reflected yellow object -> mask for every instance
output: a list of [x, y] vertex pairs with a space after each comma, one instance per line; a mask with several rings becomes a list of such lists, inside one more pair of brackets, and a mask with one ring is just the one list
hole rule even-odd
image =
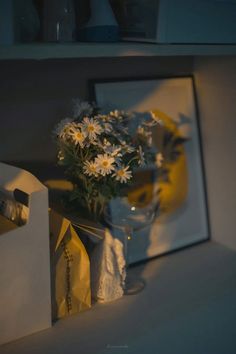
[[161, 190], [160, 196], [161, 200], [162, 208], [165, 213], [171, 213], [177, 209], [183, 204], [187, 197], [188, 189], [188, 180], [187, 165], [186, 156], [184, 152], [183, 153], [174, 164], [169, 164], [170, 169], [169, 176], [170, 183], [162, 182], [159, 183]]
[[[160, 197], [162, 214], [169, 214], [175, 211], [183, 204], [187, 197], [188, 191], [188, 181], [187, 160], [183, 144], [178, 149], [181, 154], [175, 162], [164, 162], [164, 167], [169, 170], [168, 179], [169, 179], [168, 183], [164, 181], [158, 182], [158, 189], [160, 189]], [[147, 183], [128, 193], [128, 200], [130, 204], [140, 208], [146, 207], [153, 199], [153, 194], [156, 189], [153, 183]], [[164, 127], [166, 128], [177, 137], [181, 137], [176, 124], [171, 118], [164, 113], [158, 110], [153, 111], [153, 112], [157, 118], [162, 120]], [[164, 130], [158, 129], [156, 136], [154, 135], [154, 143], [158, 148], [159, 151], [163, 151], [164, 145], [163, 146]]]
[[[171, 213], [175, 211], [183, 204], [187, 197], [188, 191], [188, 179], [187, 160], [185, 152], [183, 145], [179, 145], [179, 150], [181, 154], [177, 160], [173, 163], [166, 163], [165, 167], [169, 169], [169, 182], [160, 182], [159, 186], [161, 190], [160, 196], [162, 208], [164, 213]], [[158, 110], [153, 111], [153, 112], [157, 118], [161, 119], [165, 127], [177, 137], [181, 137], [176, 124], [169, 116]], [[161, 147], [161, 151], [164, 146]]]
[[147, 206], [152, 201], [153, 197], [153, 193], [154, 193], [153, 189], [154, 187], [153, 183], [146, 183], [146, 184], [133, 190], [128, 193], [128, 203], [138, 208], [143, 208]]

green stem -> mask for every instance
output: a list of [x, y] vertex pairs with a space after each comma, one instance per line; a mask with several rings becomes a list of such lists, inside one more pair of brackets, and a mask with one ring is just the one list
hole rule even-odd
[[132, 158], [128, 163], [129, 164], [131, 164], [132, 161], [140, 159], [137, 157], [139, 156], [136, 156]]

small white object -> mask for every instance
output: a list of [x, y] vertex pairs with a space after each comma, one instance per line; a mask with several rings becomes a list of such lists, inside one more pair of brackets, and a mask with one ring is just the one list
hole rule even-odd
[[99, 42], [111, 42], [118, 41], [120, 37], [119, 36], [119, 28], [111, 6], [108, 0], [90, 0], [90, 4], [91, 14], [90, 18], [86, 25], [80, 29], [79, 28], [78, 35], [78, 40], [86, 41]]
[[113, 236], [107, 228], [105, 231], [105, 236], [104, 240], [97, 244], [92, 253], [90, 257], [91, 267], [91, 283], [92, 297], [98, 302], [104, 303], [116, 300], [122, 297], [124, 293], [124, 286], [126, 275], [125, 266], [125, 262], [123, 250], [123, 243], [118, 239]]
[[8, 342], [38, 331], [45, 329], [51, 326], [51, 309], [50, 276], [49, 235], [48, 208], [48, 190], [30, 173], [21, 169], [6, 164], [0, 163], [0, 191], [9, 195], [13, 195], [15, 189], [18, 189], [29, 195], [29, 216], [26, 224], [13, 230], [0, 235], [0, 344]]
[[86, 26], [86, 27], [105, 26], [117, 26], [117, 22], [114, 15], [111, 7], [108, 0], [90, 0], [91, 12], [91, 17], [89, 21]]

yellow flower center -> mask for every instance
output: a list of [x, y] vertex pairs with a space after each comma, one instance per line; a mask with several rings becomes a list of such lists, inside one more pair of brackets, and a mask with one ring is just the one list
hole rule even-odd
[[91, 132], [93, 132], [95, 129], [93, 125], [89, 125], [88, 127], [88, 131]]
[[109, 165], [108, 162], [109, 161], [103, 161], [102, 164], [105, 168], [106, 167]]
[[83, 137], [81, 133], [79, 132], [76, 133], [76, 138], [79, 140], [81, 140]]
[[124, 170], [120, 170], [116, 173], [121, 177], [124, 176], [125, 173]]

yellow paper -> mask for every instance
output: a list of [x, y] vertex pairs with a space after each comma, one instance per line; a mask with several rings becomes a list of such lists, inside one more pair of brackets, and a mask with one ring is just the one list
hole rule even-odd
[[54, 211], [50, 209], [50, 236], [52, 284], [52, 313], [53, 319], [59, 318], [79, 312], [80, 312], [91, 307], [90, 269], [90, 262], [85, 248], [71, 224], [69, 220], [63, 217]]

